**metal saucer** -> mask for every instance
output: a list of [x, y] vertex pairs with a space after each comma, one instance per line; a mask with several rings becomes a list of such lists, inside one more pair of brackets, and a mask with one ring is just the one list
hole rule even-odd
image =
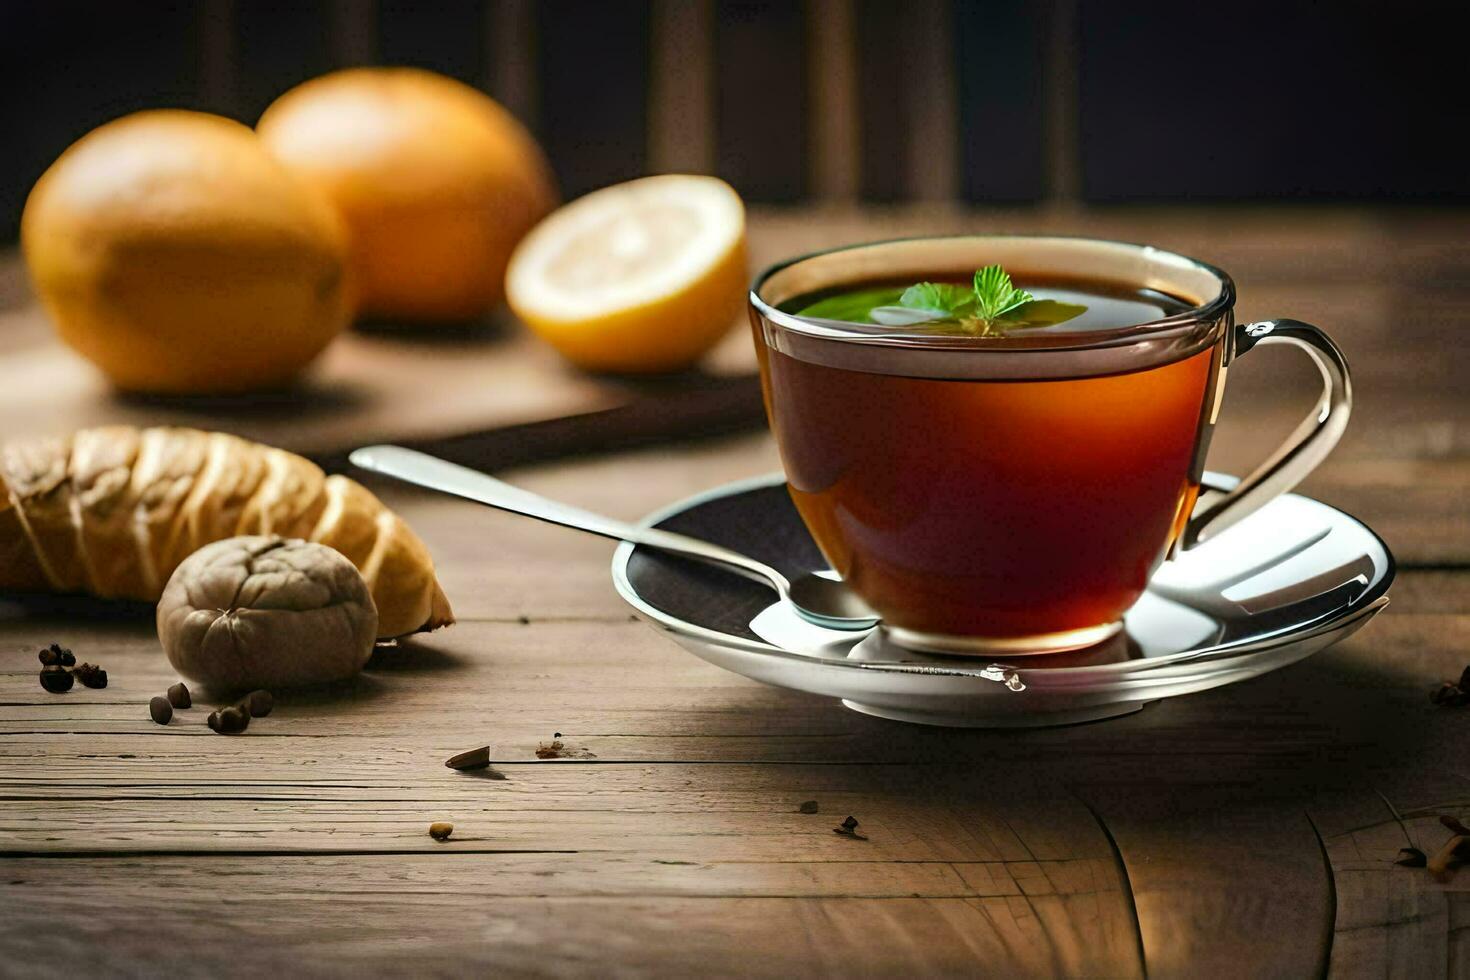
[[[1149, 702], [1242, 681], [1296, 662], [1352, 634], [1387, 604], [1395, 563], [1386, 545], [1362, 521], [1309, 497], [1291, 494], [1279, 498], [1225, 533], [1161, 567], [1115, 637], [1087, 649], [1004, 662], [921, 654], [886, 642], [881, 629], [855, 634], [814, 627], [775, 603], [769, 589], [722, 569], [623, 543], [615, 553], [611, 570], [616, 589], [641, 617], [705, 661], [765, 683], [837, 698], [853, 710], [894, 720], [955, 727], [1035, 727], [1090, 721], [1136, 712]], [[791, 575], [826, 566], [786, 493], [783, 476], [776, 474], [725, 485], [650, 514], [644, 522], [707, 539], [749, 554]], [[1205, 487], [1227, 491], [1235, 479], [1207, 472]]]

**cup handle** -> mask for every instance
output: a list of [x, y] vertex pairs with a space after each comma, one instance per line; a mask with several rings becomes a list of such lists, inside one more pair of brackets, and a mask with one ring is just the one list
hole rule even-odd
[[1233, 336], [1235, 358], [1257, 346], [1290, 345], [1305, 351], [1321, 372], [1324, 388], [1315, 408], [1273, 454], [1227, 493], [1201, 503], [1187, 523], [1181, 539], [1181, 549], [1188, 550], [1211, 539], [1298, 484], [1331, 452], [1345, 430], [1350, 414], [1352, 398], [1350, 372], [1344, 356], [1327, 334], [1316, 326], [1292, 319], [1276, 319], [1238, 325]]

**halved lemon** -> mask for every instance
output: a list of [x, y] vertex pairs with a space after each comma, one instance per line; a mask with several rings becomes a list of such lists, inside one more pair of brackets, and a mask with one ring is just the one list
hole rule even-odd
[[506, 275], [506, 296], [511, 309], [534, 331], [574, 363], [592, 370], [635, 373], [666, 372], [688, 367], [717, 342], [741, 314], [747, 287], [744, 206], [736, 192], [722, 180], [706, 176], [660, 175], [595, 190], [552, 213], [523, 239], [511, 258]]

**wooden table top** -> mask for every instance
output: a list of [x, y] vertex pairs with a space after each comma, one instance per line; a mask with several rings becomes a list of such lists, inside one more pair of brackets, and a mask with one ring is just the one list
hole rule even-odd
[[[755, 212], [751, 227], [757, 260], [890, 233], [977, 228], [1072, 230], [1167, 245], [1217, 262], [1237, 277], [1242, 317], [1289, 315], [1327, 327], [1353, 362], [1358, 396], [1349, 435], [1304, 490], [1363, 518], [1387, 539], [1401, 565], [1389, 609], [1361, 633], [1305, 662], [1249, 682], [1152, 705], [1128, 718], [1036, 731], [954, 731], [883, 722], [824, 699], [765, 687], [702, 663], [632, 618], [608, 581], [609, 543], [400, 488], [375, 485], [430, 545], [461, 622], [378, 655], [359, 681], [331, 691], [288, 695], [242, 738], [216, 738], [195, 708], [164, 729], [149, 721], [146, 701], [174, 680], [149, 621], [75, 603], [47, 610], [0, 604], [0, 974], [399, 973], [802, 975], [837, 974], [1470, 975], [1470, 867], [1443, 882], [1393, 862], [1404, 845], [1434, 851], [1446, 837], [1439, 814], [1470, 820], [1470, 710], [1431, 706], [1429, 690], [1470, 663], [1470, 268], [1464, 212], [1178, 209], [1089, 213], [894, 211]], [[630, 519], [679, 497], [778, 466], [769, 437], [753, 432], [516, 468], [501, 475], [553, 496]], [[1311, 367], [1286, 356], [1253, 356], [1234, 372], [1211, 468], [1241, 472], [1282, 436], [1310, 402]], [[110, 687], [49, 696], [36, 684], [34, 650], [56, 639], [109, 670]], [[14, 258], [0, 266], [0, 325], [34, 354], [39, 313], [24, 299]], [[494, 766], [476, 775], [444, 768], [448, 756], [488, 742]], [[859, 819], [866, 841], [831, 833], [848, 814]], [[426, 827], [439, 819], [456, 824], [450, 842], [431, 841]], [[569, 757], [537, 757], [558, 732]], [[14, 420], [0, 419], [0, 438], [22, 434]]]

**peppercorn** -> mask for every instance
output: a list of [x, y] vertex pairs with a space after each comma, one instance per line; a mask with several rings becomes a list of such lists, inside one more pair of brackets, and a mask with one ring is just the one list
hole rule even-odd
[[237, 734], [245, 731], [249, 724], [250, 715], [239, 707], [229, 706], [210, 713], [207, 719], [208, 726], [214, 731], [220, 734]]
[[47, 691], [54, 694], [68, 692], [72, 687], [74, 682], [72, 674], [64, 667], [58, 664], [44, 666], [41, 670], [39, 675], [41, 686]]
[[1427, 856], [1419, 849], [1412, 847], [1405, 847], [1399, 849], [1399, 857], [1394, 863], [1401, 866], [1418, 868], [1427, 866]]
[[240, 703], [240, 707], [252, 717], [257, 718], [264, 717], [270, 714], [273, 708], [273, 696], [266, 690], [256, 690], [247, 695]]
[[75, 678], [88, 688], [101, 689], [107, 687], [108, 677], [106, 670], [98, 666], [84, 662], [71, 671]]
[[1470, 692], [1458, 685], [1445, 681], [1431, 692], [1430, 699], [1433, 704], [1446, 707], [1458, 707], [1470, 704]]
[[149, 712], [153, 721], [160, 725], [167, 725], [172, 718], [173, 708], [166, 697], [154, 696], [149, 700]]
[[174, 708], [185, 709], [192, 707], [192, 699], [188, 688], [184, 683], [178, 682], [168, 687], [165, 697]]

